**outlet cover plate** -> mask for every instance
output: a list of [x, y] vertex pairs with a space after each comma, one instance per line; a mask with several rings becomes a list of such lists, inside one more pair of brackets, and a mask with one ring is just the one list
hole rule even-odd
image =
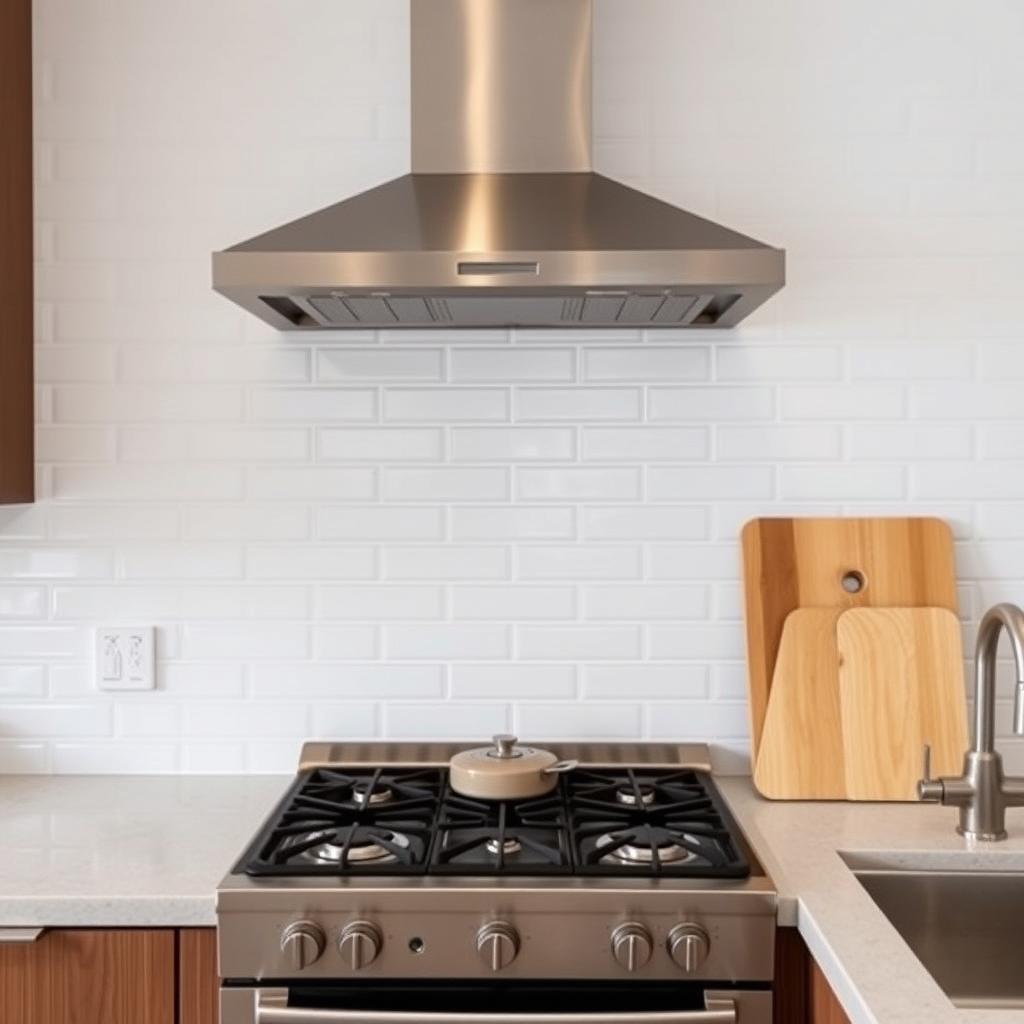
[[155, 689], [155, 628], [151, 626], [131, 626], [127, 627], [101, 627], [96, 630], [95, 641], [95, 674], [97, 690], [131, 691], [150, 690]]

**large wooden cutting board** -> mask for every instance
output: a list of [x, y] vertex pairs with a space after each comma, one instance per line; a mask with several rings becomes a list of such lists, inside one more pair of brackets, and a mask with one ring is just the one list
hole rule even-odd
[[[760, 518], [748, 522], [742, 532], [749, 694], [752, 746], [756, 763], [784, 623], [791, 612], [800, 607], [846, 608], [892, 606], [915, 607], [936, 606], [956, 612], [956, 593], [952, 538], [949, 526], [937, 518]], [[844, 589], [843, 579], [857, 573], [863, 585], [855, 594]]]
[[961, 633], [958, 618], [946, 608], [858, 608], [841, 613], [837, 622], [838, 670], [846, 798], [852, 800], [914, 800], [922, 768], [923, 746], [930, 745], [933, 771], [936, 776], [958, 774], [968, 741]]
[[759, 753], [754, 768], [754, 781], [759, 793], [771, 799], [845, 799], [846, 785], [839, 691], [839, 663], [837, 649], [837, 622], [843, 613], [840, 609], [805, 608], [793, 610], [785, 621]]

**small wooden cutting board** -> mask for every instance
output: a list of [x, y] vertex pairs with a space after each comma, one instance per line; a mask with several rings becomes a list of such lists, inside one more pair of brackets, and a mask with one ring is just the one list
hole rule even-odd
[[958, 775], [968, 740], [961, 632], [957, 618], [949, 609], [893, 607], [848, 609], [839, 616], [837, 626], [839, 696], [846, 798], [852, 800], [916, 800], [916, 784], [921, 774], [923, 745], [930, 744], [934, 775]]
[[846, 786], [839, 692], [837, 641], [837, 623], [843, 611], [837, 608], [804, 608], [791, 611], [784, 623], [754, 776], [755, 785], [761, 794], [771, 799], [844, 799]]

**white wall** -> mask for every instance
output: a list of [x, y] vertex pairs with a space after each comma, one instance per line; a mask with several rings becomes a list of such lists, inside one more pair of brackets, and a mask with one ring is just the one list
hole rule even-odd
[[[209, 252], [407, 170], [407, 4], [402, 0], [36, 0], [40, 499], [35, 507], [0, 510], [0, 771], [287, 771], [306, 736], [473, 737], [510, 727], [529, 737], [710, 738], [742, 753], [746, 729], [736, 534], [743, 520], [760, 513], [940, 513], [956, 524], [966, 623], [995, 598], [1024, 598], [1024, 330], [1019, 326], [1024, 278], [1024, 8], [1015, 0], [824, 3], [819, 0], [596, 0], [597, 168], [789, 249], [790, 285], [732, 334], [650, 332], [276, 335], [209, 291]], [[91, 628], [130, 621], [159, 625], [160, 691], [111, 699], [91, 688]]]

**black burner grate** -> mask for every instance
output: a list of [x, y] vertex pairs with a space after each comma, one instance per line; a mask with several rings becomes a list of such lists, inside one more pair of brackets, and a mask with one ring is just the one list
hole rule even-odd
[[430, 868], [431, 873], [458, 874], [566, 874], [573, 872], [567, 839], [567, 819], [562, 793], [557, 790], [550, 796], [524, 801], [486, 802], [463, 797], [449, 788], [442, 803]]
[[635, 876], [644, 874], [701, 877], [747, 877], [750, 868], [735, 844], [727, 816], [717, 797], [698, 773], [688, 770], [660, 772], [626, 769], [611, 772], [579, 770], [566, 777], [574, 855], [578, 874]]
[[340, 874], [383, 875], [422, 873], [425, 869], [442, 787], [442, 771], [435, 769], [385, 769], [350, 771], [323, 768], [301, 775], [242, 859], [245, 872], [252, 875], [336, 875]]
[[628, 769], [578, 770], [563, 775], [550, 796], [524, 801], [490, 802], [465, 798], [450, 789], [445, 769], [366, 769], [318, 768], [300, 775], [235, 868], [254, 876], [357, 875], [559, 875], [739, 878], [749, 875], [749, 866], [735, 839], [735, 828], [708, 777], [691, 770]]

